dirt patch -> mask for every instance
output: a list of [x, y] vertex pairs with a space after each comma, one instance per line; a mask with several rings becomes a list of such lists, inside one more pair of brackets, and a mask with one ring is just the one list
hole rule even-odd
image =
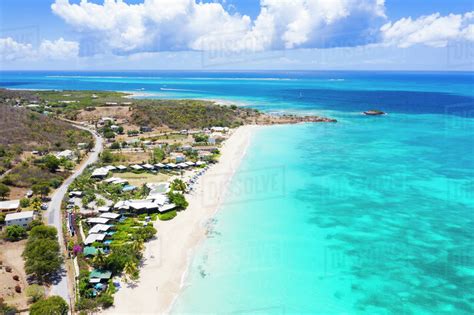
[[27, 188], [23, 188], [10, 186], [10, 192], [9, 199], [14, 200], [21, 199], [25, 197], [26, 193], [29, 189]]
[[89, 111], [84, 110], [79, 113], [77, 117], [77, 121], [97, 121], [103, 117], [111, 117], [122, 122], [126, 121], [130, 121], [130, 116], [131, 118], [132, 111], [129, 110], [129, 106], [111, 106], [109, 107], [96, 107], [95, 110]]
[[[0, 260], [2, 263], [0, 270], [0, 297], [2, 297], [6, 303], [15, 307], [18, 309], [24, 309], [28, 307], [26, 294], [25, 291], [27, 286], [26, 275], [24, 271], [24, 262], [21, 255], [24, 249], [27, 240], [23, 240], [18, 242], [0, 242]], [[18, 284], [21, 288], [21, 293], [15, 292], [15, 288]], [[20, 279], [17, 281], [12, 278], [17, 275]], [[7, 272], [7, 266], [12, 268], [11, 272]]]
[[123, 152], [115, 152], [113, 153], [120, 156], [120, 163], [138, 164], [147, 162], [150, 158], [150, 153], [148, 152], [127, 152], [121, 151]]

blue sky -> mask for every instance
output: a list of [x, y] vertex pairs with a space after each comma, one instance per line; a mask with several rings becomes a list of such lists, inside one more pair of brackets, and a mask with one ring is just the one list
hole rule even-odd
[[0, 5], [0, 69], [206, 69], [299, 69], [456, 70], [473, 70], [472, 56], [474, 51], [474, 2], [469, 0], [292, 0], [232, 0], [210, 1], [182, 0], [32, 0], [1, 0]]

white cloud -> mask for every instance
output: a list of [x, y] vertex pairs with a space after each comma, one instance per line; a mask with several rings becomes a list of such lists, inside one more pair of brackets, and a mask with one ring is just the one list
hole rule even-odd
[[55, 41], [44, 40], [40, 45], [38, 51], [38, 55], [43, 58], [58, 60], [72, 58], [79, 56], [79, 43], [72, 41], [67, 41], [62, 38]]
[[0, 38], [0, 55], [1, 59], [9, 61], [18, 59], [26, 57], [31, 57], [33, 54], [32, 44], [27, 44], [19, 43], [10, 37], [5, 38]]
[[[261, 12], [253, 22], [247, 15], [232, 14], [225, 10], [220, 3], [199, 3], [194, 0], [145, 0], [138, 4], [129, 4], [121, 0], [105, 0], [101, 5], [83, 0], [78, 4], [71, 3], [67, 0], [56, 0], [51, 7], [54, 13], [62, 18], [87, 38], [93, 37], [96, 45], [120, 53], [130, 53], [144, 51], [175, 50], [188, 50], [259, 51], [271, 49], [354, 45], [365, 41], [374, 20], [384, 18], [384, 0], [260, 0]], [[344, 29], [344, 26], [351, 25], [354, 18], [359, 26]]]
[[381, 31], [384, 44], [397, 46], [401, 48], [409, 47], [418, 44], [422, 44], [433, 47], [446, 47], [450, 41], [463, 40], [474, 41], [474, 25], [469, 23], [474, 22], [474, 12], [469, 12], [464, 14], [451, 14], [446, 16], [442, 16], [438, 13], [427, 16], [422, 16], [416, 19], [408, 18], [403, 18], [393, 23], [387, 23], [381, 27]]
[[62, 38], [55, 41], [43, 40], [40, 44], [38, 48], [34, 48], [30, 43], [20, 43], [9, 37], [6, 38], [0, 38], [0, 58], [8, 61], [19, 60], [62, 60], [77, 57], [79, 53], [79, 43], [71, 41], [67, 41]]

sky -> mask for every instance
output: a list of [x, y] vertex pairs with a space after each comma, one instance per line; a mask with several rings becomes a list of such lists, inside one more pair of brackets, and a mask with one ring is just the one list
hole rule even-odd
[[202, 1], [191, 0], [0, 0], [0, 69], [5, 70], [266, 70], [413, 70], [474, 71], [474, 0], [239, 0]]

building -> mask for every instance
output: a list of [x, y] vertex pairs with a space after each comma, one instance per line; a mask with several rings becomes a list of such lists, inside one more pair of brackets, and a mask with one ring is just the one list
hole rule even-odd
[[65, 150], [56, 154], [56, 158], [61, 159], [63, 158], [71, 160], [74, 159], [75, 156], [73, 151], [69, 150]]
[[91, 175], [91, 178], [102, 179], [106, 177], [107, 177], [108, 173], [109, 173], [109, 169], [105, 168], [96, 168]]
[[6, 201], [0, 201], [0, 212], [12, 212], [16, 211], [20, 209], [20, 200], [8, 200]]
[[34, 211], [27, 211], [25, 212], [21, 212], [11, 213], [6, 215], [5, 220], [6, 226], [18, 225], [23, 227], [27, 227], [29, 223], [33, 221], [34, 219]]
[[140, 132], [151, 132], [153, 129], [151, 127], [147, 126], [141, 126], [140, 128]]
[[180, 153], [172, 153], [171, 156], [171, 160], [174, 160], [175, 163], [182, 163], [186, 161], [186, 158], [184, 154]]

